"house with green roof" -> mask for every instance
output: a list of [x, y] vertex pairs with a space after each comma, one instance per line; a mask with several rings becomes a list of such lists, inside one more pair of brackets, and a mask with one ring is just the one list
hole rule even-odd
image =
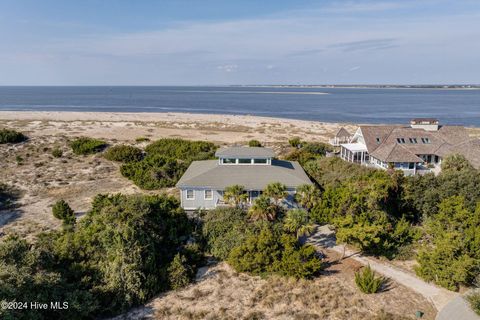
[[285, 201], [286, 206], [293, 206], [293, 196], [297, 187], [304, 184], [313, 184], [297, 161], [287, 161], [275, 159], [275, 152], [269, 148], [257, 147], [231, 147], [218, 149], [216, 153], [217, 160], [193, 161], [176, 185], [181, 191], [181, 205], [185, 210], [210, 209], [226, 205], [222, 195], [226, 188], [233, 185], [242, 185], [248, 194], [248, 203], [251, 204], [262, 192], [268, 184], [278, 182], [286, 185], [289, 195]]

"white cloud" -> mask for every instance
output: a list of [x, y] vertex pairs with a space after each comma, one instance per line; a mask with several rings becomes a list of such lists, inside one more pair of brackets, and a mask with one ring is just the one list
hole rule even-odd
[[217, 66], [217, 69], [228, 73], [233, 72], [234, 72], [238, 69], [238, 65], [234, 64], [227, 64], [225, 65], [221, 65]]

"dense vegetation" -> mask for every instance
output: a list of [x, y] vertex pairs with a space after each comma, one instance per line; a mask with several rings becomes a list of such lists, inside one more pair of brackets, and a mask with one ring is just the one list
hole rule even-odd
[[246, 272], [258, 275], [276, 274], [298, 278], [310, 278], [316, 275], [322, 267], [321, 261], [312, 246], [299, 244], [298, 236], [307, 231], [310, 226], [307, 211], [287, 211], [279, 204], [285, 196], [285, 186], [277, 183], [273, 183], [264, 190], [264, 195], [257, 198], [253, 205], [247, 212], [241, 204], [244, 191], [241, 186], [233, 186], [227, 190], [230, 194], [230, 198], [234, 207], [211, 210], [204, 215], [202, 229], [209, 252], [219, 259], [226, 260], [239, 272]]
[[104, 141], [96, 139], [85, 137], [80, 137], [70, 142], [70, 148], [71, 146], [73, 152], [78, 155], [87, 155], [96, 153], [102, 151], [107, 145]]
[[127, 163], [130, 162], [139, 161], [143, 158], [143, 154], [142, 150], [136, 147], [127, 145], [116, 145], [108, 148], [104, 155], [105, 158], [112, 161], [123, 162]]
[[3, 128], [5, 129], [0, 129], [0, 144], [13, 143], [18, 143], [27, 140], [27, 137], [23, 134], [14, 130]]
[[477, 291], [473, 292], [468, 295], [467, 296], [467, 300], [469, 303], [472, 309], [476, 313], [479, 315], [480, 315], [480, 293], [477, 289]]
[[215, 144], [201, 141], [190, 141], [179, 139], [161, 139], [148, 145], [145, 150], [147, 155], [140, 161], [129, 162], [122, 165], [121, 170], [122, 175], [130, 179], [141, 188], [151, 190], [174, 186], [178, 180], [188, 167], [192, 161], [201, 160], [212, 159], [216, 148]]
[[41, 234], [34, 245], [16, 237], [9, 237], [0, 242], [0, 295], [4, 301], [66, 301], [70, 304], [68, 310], [39, 312], [35, 310], [0, 310], [0, 318], [7, 319], [80, 319], [117, 314], [132, 306], [143, 303], [158, 292], [183, 285], [190, 280], [200, 258], [194, 245], [185, 245], [191, 231], [190, 223], [176, 200], [165, 196], [150, 196], [98, 195], [93, 201], [91, 210], [72, 228], [65, 229]]
[[474, 277], [480, 269], [480, 208], [478, 204], [480, 200], [480, 172], [473, 168], [462, 156], [452, 156], [444, 159], [442, 172], [437, 176], [429, 174], [423, 176], [405, 177], [400, 172], [392, 170], [380, 171], [347, 163], [337, 158], [323, 158], [305, 163], [305, 169], [316, 183], [319, 189], [320, 196], [311, 196], [312, 191], [305, 190], [298, 194], [306, 201], [303, 205], [311, 214], [312, 219], [318, 223], [329, 223], [335, 227], [338, 242], [352, 244], [367, 253], [402, 259], [416, 258], [419, 264], [416, 272], [424, 278], [450, 289], [458, 289], [459, 285], [471, 285]]
[[286, 155], [285, 159], [292, 161], [298, 161], [302, 165], [306, 164], [309, 161], [313, 160], [318, 159], [326, 155], [327, 152], [331, 152], [333, 150], [331, 146], [327, 144], [319, 142], [308, 142], [302, 141], [298, 138], [294, 138], [289, 141], [291, 146], [295, 148], [293, 151]]

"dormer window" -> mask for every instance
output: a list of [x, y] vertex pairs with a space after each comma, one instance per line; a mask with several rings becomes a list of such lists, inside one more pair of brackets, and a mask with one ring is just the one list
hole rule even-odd
[[275, 153], [271, 149], [260, 147], [231, 147], [229, 148], [222, 148], [218, 150], [215, 155], [219, 158], [219, 164], [222, 165], [272, 165], [272, 160], [275, 156]]
[[221, 161], [222, 159], [222, 164], [235, 164], [237, 159], [233, 158], [222, 158]]
[[431, 143], [430, 142], [430, 139], [428, 138], [421, 138], [422, 143], [427, 144]]
[[376, 143], [379, 144], [381, 143], [381, 140], [378, 136], [376, 139]]
[[417, 138], [409, 138], [410, 143], [415, 144], [417, 144], [418, 143]]
[[397, 142], [401, 144], [404, 144], [405, 143], [405, 139], [403, 138], [397, 138]]

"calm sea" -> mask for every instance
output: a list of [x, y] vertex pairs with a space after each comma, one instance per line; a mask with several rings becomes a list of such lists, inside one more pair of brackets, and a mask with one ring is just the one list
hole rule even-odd
[[261, 87], [0, 87], [0, 110], [19, 111], [93, 111], [116, 112], [184, 112], [195, 113], [240, 114], [335, 122], [370, 123], [404, 123], [415, 117], [437, 117], [444, 123], [472, 126], [480, 126], [480, 90], [399, 89], [360, 89], [338, 88], [283, 88]]

